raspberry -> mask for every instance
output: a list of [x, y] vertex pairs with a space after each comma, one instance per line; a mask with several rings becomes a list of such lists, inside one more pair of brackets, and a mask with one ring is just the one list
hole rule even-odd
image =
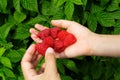
[[64, 49], [63, 42], [59, 40], [55, 40], [54, 45], [54, 49], [55, 51], [60, 53], [60, 52], [64, 51], [65, 47]]
[[38, 37], [42, 39], [44, 39], [44, 38], [49, 36], [50, 34], [50, 29], [47, 29], [43, 30], [37, 34]]
[[53, 28], [51, 28], [50, 31], [51, 36], [55, 39], [55, 37], [56, 39], [59, 32], [61, 29], [57, 27]]
[[37, 51], [40, 52], [38, 53], [44, 56], [46, 51], [49, 46], [43, 43], [37, 43], [39, 44], [35, 44], [37, 45], [35, 46]]
[[54, 41], [54, 40], [51, 36], [47, 36], [49, 37], [45, 37], [43, 40], [43, 43], [47, 44], [49, 47], [53, 47]]
[[67, 47], [76, 42], [76, 38], [74, 37], [75, 36], [69, 33], [65, 38], [64, 41], [64, 46]]
[[62, 30], [58, 33], [58, 37], [60, 40], [64, 40], [65, 38], [69, 33], [67, 31], [63, 30]]

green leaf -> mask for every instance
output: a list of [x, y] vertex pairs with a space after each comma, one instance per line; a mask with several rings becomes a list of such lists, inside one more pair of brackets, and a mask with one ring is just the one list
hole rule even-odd
[[6, 39], [6, 37], [7, 37], [10, 30], [10, 29], [15, 25], [11, 23], [8, 23], [4, 24], [4, 25], [0, 27], [0, 39]]
[[29, 32], [30, 26], [25, 24], [19, 24], [17, 30], [16, 28], [16, 32], [14, 34], [14, 39], [18, 39], [23, 40], [29, 37], [30, 37], [30, 33]]
[[110, 3], [107, 9], [107, 11], [114, 11], [118, 9], [119, 9], [119, 4], [118, 0], [112, 0], [111, 5]]
[[101, 6], [105, 6], [107, 4], [109, 4], [107, 3], [111, 0], [100, 0], [100, 4]]
[[4, 73], [6, 77], [15, 77], [15, 75], [10, 69], [3, 67], [2, 70]]
[[7, 0], [0, 0], [0, 13], [1, 11], [1, 10], [5, 10], [7, 6]]
[[88, 0], [81, 0], [83, 4], [82, 3], [83, 9], [84, 10], [85, 10]]
[[112, 17], [116, 19], [120, 19], [120, 10], [116, 11], [111, 13], [111, 15], [114, 16]]
[[13, 4], [16, 11], [20, 12], [21, 11], [20, 0], [13, 0]]
[[114, 26], [114, 27], [119, 28], [120, 28], [120, 20], [117, 20]]
[[12, 69], [12, 66], [10, 61], [9, 58], [5, 57], [0, 57], [0, 61], [4, 66], [9, 68]]
[[57, 3], [57, 5], [58, 7], [62, 5], [67, 1], [65, 0], [58, 0]]
[[7, 55], [7, 56], [10, 60], [10, 61], [14, 63], [18, 62], [22, 59], [22, 55], [16, 50], [11, 50]]
[[65, 11], [64, 12], [66, 16], [67, 19], [71, 20], [74, 12], [74, 4], [71, 2], [66, 2], [65, 7]]
[[4, 75], [1, 71], [0, 73], [0, 77], [2, 77], [2, 80], [6, 80]]
[[44, 1], [42, 4], [42, 14], [45, 15], [49, 15], [50, 9], [50, 5], [52, 4], [48, 1]]
[[48, 17], [46, 16], [42, 16], [40, 15], [36, 17], [31, 19], [26, 23], [29, 25], [33, 25], [37, 23], [39, 23], [43, 21], [48, 21]]
[[21, 0], [21, 5], [26, 9], [32, 11], [38, 12], [38, 7], [37, 0]]
[[114, 30], [113, 34], [120, 34], [120, 27], [115, 27]]
[[2, 56], [6, 49], [3, 47], [1, 47], [0, 50], [0, 58]]
[[72, 0], [70, 1], [77, 5], [82, 5], [83, 4], [81, 0]]
[[105, 9], [100, 6], [95, 4], [92, 4], [91, 9], [90, 7], [90, 12], [93, 13], [97, 13], [102, 11], [103, 10]]
[[87, 20], [87, 22], [88, 26], [91, 31], [95, 32], [97, 28], [97, 19], [95, 15], [93, 14], [89, 14], [89, 16]]
[[65, 68], [62, 62], [64, 60], [57, 60], [57, 66], [58, 70], [61, 74], [65, 75]]
[[64, 60], [64, 65], [70, 70], [76, 73], [78, 73], [78, 68], [76, 66], [75, 62], [71, 60]]
[[98, 22], [103, 26], [106, 27], [110, 27], [114, 25], [115, 23], [115, 21], [113, 17], [110, 13], [104, 12], [99, 12], [98, 14], [97, 12], [97, 16], [96, 14]]
[[20, 23], [24, 20], [26, 19], [26, 15], [25, 14], [21, 12], [15, 11], [14, 13], [14, 17], [17, 22]]
[[61, 80], [74, 80], [69, 76], [61, 76]]

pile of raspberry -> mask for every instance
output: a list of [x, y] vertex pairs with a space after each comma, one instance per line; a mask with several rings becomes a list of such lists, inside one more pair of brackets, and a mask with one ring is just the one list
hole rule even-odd
[[71, 45], [76, 42], [76, 38], [75, 38], [73, 34], [72, 36], [72, 34], [67, 32], [66, 30], [62, 30], [61, 28], [55, 27], [53, 28], [51, 28], [43, 30], [36, 35], [41, 39], [42, 39], [42, 42], [41, 43], [37, 43], [36, 45], [36, 49], [39, 53], [40, 54], [44, 56], [46, 51], [48, 47], [52, 47], [55, 51], [56, 52], [58, 52], [59, 53], [64, 51], [66, 47], [70, 46]]

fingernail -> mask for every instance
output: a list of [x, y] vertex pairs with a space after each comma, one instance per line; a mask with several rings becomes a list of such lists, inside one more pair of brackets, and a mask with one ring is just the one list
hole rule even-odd
[[49, 48], [46, 50], [46, 54], [53, 54], [54, 52], [55, 51], [51, 48]]

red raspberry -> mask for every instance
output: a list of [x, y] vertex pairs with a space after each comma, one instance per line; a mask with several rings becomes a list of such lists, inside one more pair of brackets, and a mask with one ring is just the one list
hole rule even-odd
[[55, 51], [60, 53], [60, 52], [64, 51], [65, 47], [64, 49], [63, 42], [59, 40], [55, 40], [54, 45], [54, 49]]
[[50, 34], [50, 29], [47, 29], [43, 30], [37, 34], [38, 37], [42, 39], [44, 39], [44, 38], [49, 36]]
[[46, 36], [43, 40], [43, 43], [47, 44], [48, 46], [53, 47], [54, 43], [54, 39], [50, 36], [47, 37]]
[[39, 53], [40, 54], [44, 56], [46, 51], [49, 46], [43, 43], [38, 43], [38, 45], [37, 43], [35, 47], [36, 49]]
[[64, 46], [67, 47], [76, 42], [76, 38], [74, 37], [75, 36], [69, 33], [65, 38], [64, 41]]
[[51, 28], [50, 31], [51, 36], [55, 39], [55, 37], [56, 39], [59, 32], [61, 29], [57, 27], [53, 27], [55, 28]]
[[66, 32], [68, 31], [62, 30], [58, 33], [58, 39], [62, 40], [66, 39], [64, 38], [70, 33]]

